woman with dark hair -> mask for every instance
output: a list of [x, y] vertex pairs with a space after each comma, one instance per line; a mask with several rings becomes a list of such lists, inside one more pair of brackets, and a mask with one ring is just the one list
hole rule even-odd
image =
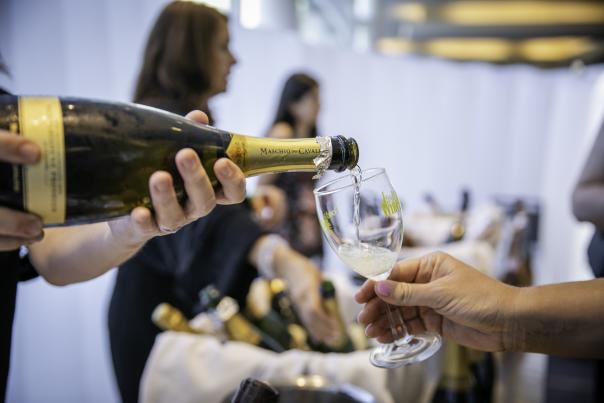
[[320, 107], [319, 84], [315, 79], [308, 75], [303, 73], [297, 73], [290, 76], [286, 81], [281, 94], [279, 103], [272, 127], [269, 133], [269, 137], [286, 138], [296, 138], [317, 137], [317, 132], [316, 123]]
[[158, 106], [175, 113], [184, 114], [192, 109], [199, 109], [209, 113], [208, 101], [213, 96], [226, 91], [229, 73], [236, 60], [229, 48], [229, 35], [226, 17], [215, 9], [190, 2], [176, 1], [169, 4], [160, 14], [147, 42], [143, 63], [137, 82], [134, 101], [152, 106]]
[[[190, 224], [175, 234], [151, 241], [135, 256], [119, 268], [109, 310], [109, 329], [113, 363], [123, 402], [137, 402], [139, 394], [139, 385], [146, 362], [159, 330], [151, 321], [151, 313], [158, 304], [168, 302], [190, 317], [195, 316], [199, 290], [212, 283], [224, 294], [235, 298], [243, 309], [251, 282], [259, 274], [281, 276], [287, 282], [302, 319], [315, 340], [326, 341], [335, 335], [337, 325], [322, 311], [319, 292], [320, 272], [311, 262], [265, 231], [255, 222], [248, 205], [233, 205], [215, 209], [204, 219]], [[213, 96], [226, 90], [230, 68], [237, 62], [229, 49], [229, 36], [226, 18], [215, 10], [198, 3], [177, 1], [169, 4], [160, 14], [148, 40], [136, 89], [135, 101], [177, 113], [197, 107], [209, 114], [208, 102]]]
[[[293, 173], [267, 176], [261, 179], [260, 184], [272, 184], [284, 191], [287, 199], [287, 209], [286, 219], [278, 227], [279, 233], [286, 238], [294, 249], [306, 256], [320, 261], [323, 255], [322, 235], [316, 213], [313, 191], [314, 186], [312, 173]], [[290, 76], [286, 81], [281, 93], [280, 100], [274, 120], [267, 136], [278, 138], [301, 138], [317, 136], [317, 119], [320, 109], [319, 83], [309, 75], [302, 73], [297, 73]]]

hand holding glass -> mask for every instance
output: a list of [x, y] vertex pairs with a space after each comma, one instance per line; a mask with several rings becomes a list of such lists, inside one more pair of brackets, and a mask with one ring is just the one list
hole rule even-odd
[[[358, 274], [373, 280], [382, 280], [387, 278], [395, 264], [402, 244], [403, 228], [401, 205], [397, 195], [384, 169], [373, 168], [337, 178], [315, 189], [316, 206], [321, 226], [330, 246], [341, 259]], [[383, 344], [372, 351], [370, 357], [372, 364], [379, 367], [392, 368], [422, 361], [431, 356], [438, 350], [442, 341], [438, 334], [430, 333], [419, 335], [409, 335], [398, 309], [393, 311], [386, 303], [389, 322], [395, 342], [388, 344]]]

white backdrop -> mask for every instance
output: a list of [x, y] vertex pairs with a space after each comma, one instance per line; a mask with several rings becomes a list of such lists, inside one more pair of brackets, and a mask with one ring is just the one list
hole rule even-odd
[[[306, 70], [321, 80], [323, 105], [320, 125], [321, 133], [354, 136], [360, 144], [362, 167], [385, 166], [408, 206], [417, 205], [423, 191], [431, 191], [445, 204], [456, 203], [461, 186], [469, 186], [477, 202], [498, 193], [536, 197], [543, 205], [540, 258], [536, 272], [538, 283], [589, 278], [584, 257], [585, 243], [590, 231], [589, 226], [576, 224], [571, 214], [570, 193], [604, 110], [604, 68], [596, 65], [579, 73], [561, 69], [547, 71], [525, 66], [502, 67], [478, 64], [461, 64], [431, 59], [386, 57], [340, 49], [304, 46], [292, 32], [247, 31], [233, 25], [232, 44], [240, 63], [234, 69], [228, 94], [220, 96], [213, 105], [219, 127], [244, 133], [263, 134], [270, 122], [282, 81], [293, 70]], [[17, 93], [69, 95], [129, 101], [145, 37], [164, 0], [0, 0], [0, 49], [11, 70], [12, 80], [2, 79], [0, 83]], [[106, 308], [113, 280], [113, 273], [87, 283], [57, 289], [38, 279], [19, 286], [8, 402], [112, 402], [118, 400], [111, 370], [105, 322]]]

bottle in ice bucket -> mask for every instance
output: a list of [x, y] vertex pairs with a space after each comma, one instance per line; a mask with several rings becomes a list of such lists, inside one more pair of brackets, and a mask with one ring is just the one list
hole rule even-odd
[[288, 331], [287, 323], [277, 312], [272, 309], [271, 300], [271, 292], [268, 280], [261, 278], [256, 278], [251, 285], [247, 297], [247, 301], [246, 314], [259, 329], [276, 340], [283, 346], [287, 348], [292, 347], [292, 338]]
[[217, 319], [221, 321], [230, 339], [251, 344], [278, 352], [284, 352], [286, 348], [252, 324], [240, 313], [238, 303], [232, 298], [228, 296], [223, 296], [219, 290], [213, 285], [209, 285], [200, 291], [199, 296], [200, 306], [202, 310], [214, 315]]
[[203, 333], [191, 327], [187, 319], [181, 311], [170, 304], [166, 303], [160, 303], [154, 310], [152, 314], [152, 322], [162, 330], [192, 333]]
[[[336, 291], [333, 283], [329, 280], [323, 280], [320, 287], [321, 292], [323, 309], [332, 318], [337, 321], [339, 329], [339, 335], [335, 340], [324, 344], [325, 352], [334, 352], [345, 353], [354, 351], [354, 346], [349, 337], [340, 311], [336, 296]], [[320, 346], [318, 350], [323, 350]]]

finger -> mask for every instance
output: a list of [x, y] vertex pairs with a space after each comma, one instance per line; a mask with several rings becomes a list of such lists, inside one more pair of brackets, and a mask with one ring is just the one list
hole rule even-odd
[[176, 159], [177, 166], [183, 180], [188, 199], [186, 210], [186, 214], [188, 221], [207, 215], [216, 206], [216, 200], [214, 190], [197, 154], [191, 149], [184, 149], [177, 152]]
[[10, 251], [15, 250], [19, 248], [24, 245], [27, 246], [42, 240], [44, 236], [43, 232], [36, 237], [30, 238], [26, 238], [6, 236], [0, 236], [0, 251]]
[[376, 282], [374, 289], [377, 296], [384, 301], [392, 305], [403, 306], [425, 306], [434, 308], [438, 302], [438, 296], [433, 290], [430, 284], [413, 284], [401, 282], [397, 282], [390, 280]]
[[149, 178], [149, 185], [152, 202], [155, 212], [155, 219], [159, 229], [163, 232], [168, 232], [176, 230], [186, 223], [185, 214], [177, 199], [173, 184], [172, 178], [169, 173], [162, 171], [157, 171]]
[[0, 236], [0, 252], [10, 251], [18, 249], [23, 245], [25, 244], [24, 240], [21, 238], [12, 237], [4, 236]]
[[388, 330], [386, 330], [382, 335], [376, 338], [376, 339], [379, 343], [386, 344], [392, 343], [394, 340], [394, 339], [391, 332]]
[[24, 238], [34, 238], [38, 236], [42, 233], [42, 220], [38, 217], [34, 215], [6, 208], [0, 206], [0, 235]]
[[0, 160], [11, 163], [24, 164], [29, 164], [36, 163], [40, 158], [41, 153], [39, 147], [31, 141], [21, 136], [0, 130]]
[[390, 326], [386, 318], [379, 318], [381, 319], [377, 322], [372, 323], [365, 327], [365, 333], [368, 338], [375, 338], [379, 339], [385, 335], [391, 335]]
[[364, 325], [374, 322], [378, 318], [386, 314], [386, 306], [383, 301], [378, 298], [374, 298], [365, 304], [365, 305], [357, 317], [358, 322]]
[[230, 204], [239, 203], [244, 200], [246, 191], [245, 184], [245, 176], [238, 166], [231, 161], [225, 158], [222, 158], [217, 161], [214, 166], [214, 171], [222, 186], [221, 194], [217, 196], [217, 203], [222, 204]]
[[209, 120], [207, 114], [199, 110], [195, 110], [190, 112], [185, 116], [185, 117], [198, 123], [207, 124], [209, 124]]
[[130, 215], [132, 225], [134, 230], [140, 235], [144, 238], [153, 236], [159, 232], [159, 229], [153, 218], [150, 210], [144, 207], [137, 207], [133, 209]]
[[367, 280], [360, 288], [357, 292], [354, 297], [356, 302], [361, 304], [369, 302], [372, 299], [376, 297], [375, 290], [374, 291], [375, 282], [371, 280]]
[[417, 276], [420, 268], [421, 258], [414, 258], [412, 259], [407, 259], [399, 261], [394, 268], [390, 274], [389, 279], [394, 281], [401, 282], [411, 283], [415, 282]]
[[414, 318], [409, 320], [405, 320], [404, 322], [408, 332], [415, 335], [427, 333], [425, 332], [428, 330], [421, 317], [416, 317]]

